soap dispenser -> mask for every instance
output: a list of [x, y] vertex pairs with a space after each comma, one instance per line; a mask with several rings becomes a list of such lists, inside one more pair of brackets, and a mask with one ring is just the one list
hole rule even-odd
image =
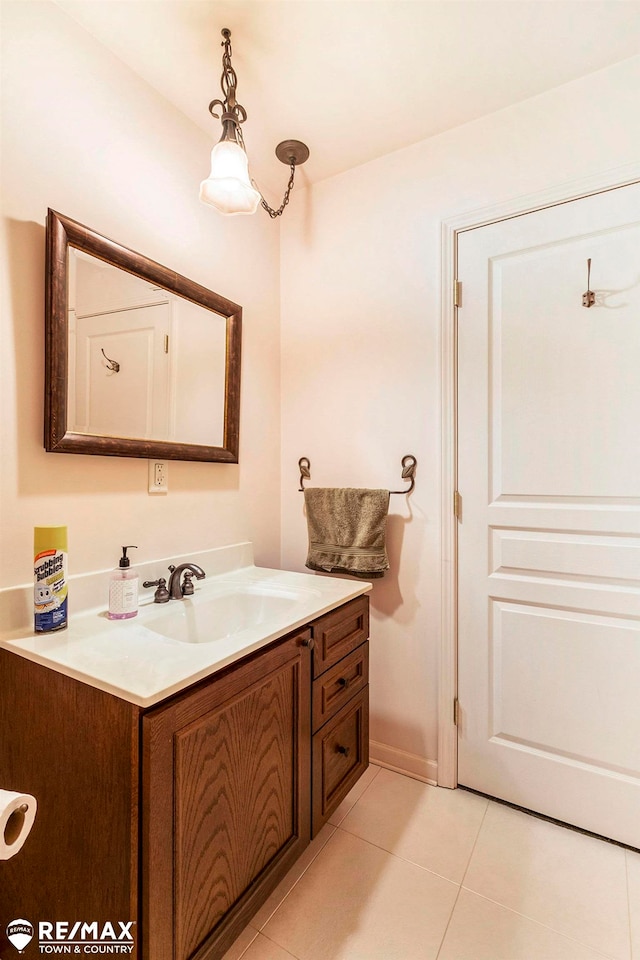
[[130, 560], [127, 556], [127, 549], [138, 548], [134, 545], [122, 546], [122, 556], [119, 562], [119, 566], [113, 573], [110, 579], [109, 590], [109, 602], [108, 615], [109, 619], [125, 619], [135, 617], [138, 613], [138, 591], [139, 577], [138, 573], [130, 569]]

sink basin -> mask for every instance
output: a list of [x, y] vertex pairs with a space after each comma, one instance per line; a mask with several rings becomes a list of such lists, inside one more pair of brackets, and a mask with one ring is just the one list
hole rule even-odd
[[246, 630], [295, 613], [296, 607], [303, 607], [317, 591], [305, 589], [296, 590], [261, 584], [221, 584], [216, 586], [215, 592], [204, 596], [196, 594], [181, 601], [170, 601], [167, 607], [161, 614], [146, 621], [147, 628], [168, 638], [184, 643], [195, 644], [208, 643], [227, 638]]

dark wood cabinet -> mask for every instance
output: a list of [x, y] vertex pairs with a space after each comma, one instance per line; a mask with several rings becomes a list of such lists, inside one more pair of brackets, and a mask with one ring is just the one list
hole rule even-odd
[[368, 655], [369, 621], [369, 599], [363, 595], [311, 623], [314, 645], [312, 704], [312, 837], [316, 835], [367, 768], [369, 762]]
[[[218, 960], [358, 779], [368, 764], [368, 598], [360, 596], [154, 707], [146, 710], [0, 648], [0, 785], [35, 794], [39, 805], [33, 830], [19, 854], [0, 865], [0, 905], [3, 916], [38, 921], [131, 922], [136, 941], [130, 956], [138, 960]], [[35, 938], [25, 952], [25, 960], [40, 956]], [[12, 950], [0, 927], [0, 954]]]
[[142, 862], [145, 955], [156, 960], [207, 960], [220, 957], [309, 841], [310, 662], [307, 630], [296, 634], [225, 675], [150, 712], [142, 718], [143, 769]]
[[[0, 648], [0, 784], [4, 789], [33, 794], [39, 802], [35, 822], [22, 850], [10, 860], [0, 862], [0, 957], [19, 956], [6, 937], [7, 922], [21, 917], [33, 924], [36, 934], [24, 953], [24, 960], [41, 957], [37, 941], [38, 923], [74, 920], [108, 922], [138, 920], [138, 707]], [[137, 941], [137, 924], [132, 929]]]

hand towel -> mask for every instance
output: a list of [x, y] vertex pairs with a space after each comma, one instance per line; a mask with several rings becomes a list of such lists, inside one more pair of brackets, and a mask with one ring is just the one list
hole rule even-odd
[[309, 542], [306, 566], [310, 569], [326, 572], [339, 572], [366, 579], [382, 577], [389, 566], [385, 543], [385, 531], [390, 491], [379, 489], [309, 487], [304, 490]]

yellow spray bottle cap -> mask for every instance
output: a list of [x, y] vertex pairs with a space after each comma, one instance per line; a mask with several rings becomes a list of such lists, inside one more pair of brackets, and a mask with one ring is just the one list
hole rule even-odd
[[36, 555], [49, 550], [55, 550], [63, 552], [67, 552], [67, 526], [43, 526], [34, 528], [34, 552]]

